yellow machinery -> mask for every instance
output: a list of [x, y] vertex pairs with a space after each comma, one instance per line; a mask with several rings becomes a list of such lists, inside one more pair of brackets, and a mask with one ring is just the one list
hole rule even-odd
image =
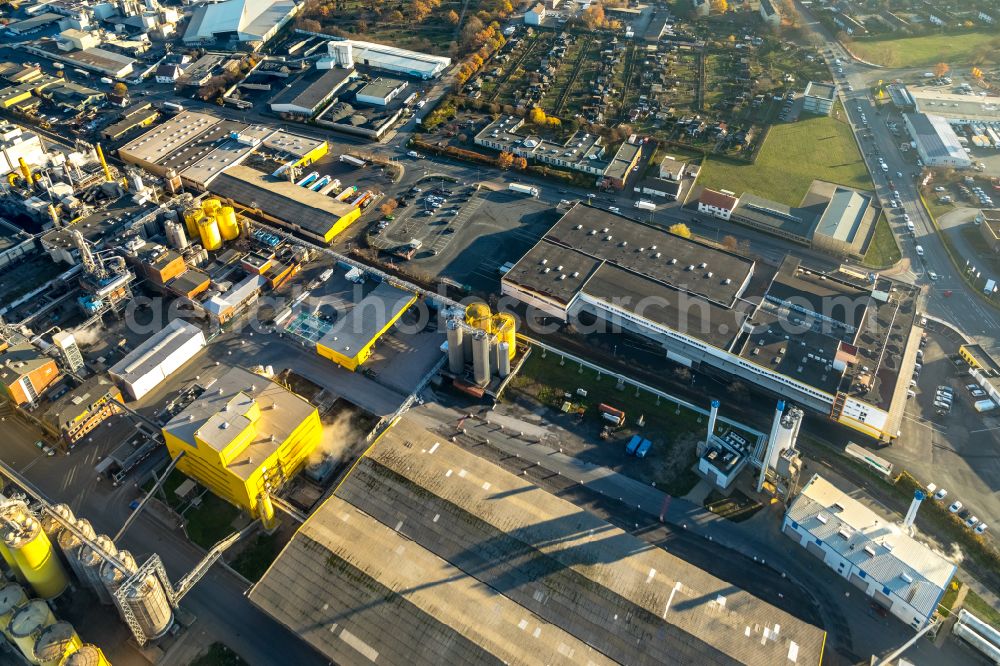
[[272, 530], [276, 525], [275, 514], [273, 504], [269, 493], [263, 490], [258, 497], [258, 514], [265, 530]]
[[15, 613], [8, 628], [10, 637], [15, 646], [19, 649], [29, 663], [39, 663], [34, 657], [34, 650], [36, 641], [43, 631], [56, 623], [56, 618], [46, 602], [35, 598], [23, 606]]
[[75, 652], [83, 645], [79, 636], [71, 624], [67, 622], [58, 622], [43, 630], [36, 640], [33, 657], [42, 666], [58, 666], [66, 656]]
[[26, 185], [30, 185], [33, 181], [31, 172], [29, 167], [23, 157], [19, 157], [19, 164], [22, 176], [24, 178]]
[[508, 354], [511, 359], [516, 355], [516, 321], [512, 314], [506, 313], [492, 314], [488, 305], [482, 302], [470, 304], [465, 311], [465, 320], [468, 325], [474, 328], [485, 331], [487, 334], [495, 336], [497, 344], [504, 343], [508, 344]]
[[69, 583], [67, 575], [51, 542], [37, 519], [31, 515], [23, 503], [13, 502], [4, 507], [0, 516], [4, 542], [13, 555], [17, 566], [26, 580], [41, 598], [50, 599], [57, 597], [65, 590]]
[[101, 145], [98, 143], [95, 147], [98, 158], [101, 165], [103, 169], [105, 176], [107, 182], [113, 182], [113, 178], [105, 158]]
[[14, 614], [28, 602], [28, 597], [23, 587], [15, 583], [9, 583], [0, 590], [0, 631], [9, 636], [9, 625]]
[[204, 249], [213, 251], [219, 249], [222, 245], [222, 241], [218, 223], [214, 217], [210, 217], [207, 215], [198, 220], [198, 230]]
[[111, 666], [111, 662], [106, 658], [101, 649], [94, 645], [90, 644], [84, 644], [76, 650], [65, 656], [59, 664], [59, 666]]
[[228, 241], [235, 240], [239, 235], [239, 226], [234, 208], [230, 206], [221, 206], [216, 213], [216, 218], [221, 235], [223, 240]]

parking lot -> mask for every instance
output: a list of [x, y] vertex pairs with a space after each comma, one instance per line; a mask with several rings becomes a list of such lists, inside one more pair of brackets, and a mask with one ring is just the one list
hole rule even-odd
[[392, 213], [385, 217], [370, 230], [369, 244], [385, 252], [395, 253], [410, 259], [433, 257], [442, 253], [452, 240], [463, 228], [483, 203], [477, 195], [477, 187], [473, 185], [463, 185], [441, 180], [428, 179], [420, 182], [402, 197], [400, 206]]
[[[892, 446], [879, 451], [879, 455], [910, 472], [922, 483], [935, 485], [948, 491], [946, 502], [961, 501], [965, 511], [992, 526], [986, 534], [994, 541], [1000, 525], [1000, 498], [996, 491], [1000, 484], [1000, 416], [996, 409], [980, 414], [973, 405], [979, 399], [965, 386], [974, 383], [964, 362], [957, 362], [951, 357], [957, 354], [960, 341], [953, 333], [930, 330], [923, 352], [922, 367], [912, 389], [915, 395], [909, 399], [899, 437]], [[939, 399], [939, 387], [947, 387], [953, 395], [950, 408], [943, 408], [942, 404], [948, 402]]]

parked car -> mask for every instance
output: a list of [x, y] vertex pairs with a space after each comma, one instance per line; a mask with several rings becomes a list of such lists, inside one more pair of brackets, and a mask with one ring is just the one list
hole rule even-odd
[[963, 506], [962, 501], [956, 501], [949, 506], [949, 512], [953, 513], [957, 513], [962, 510]]
[[938, 500], [943, 500], [947, 496], [948, 492], [945, 488], [941, 487], [943, 488], [938, 489], [934, 494], [934, 498]]
[[974, 531], [978, 534], [982, 534], [987, 531], [988, 527], [987, 523], [981, 522], [976, 526]]
[[966, 527], [971, 529], [972, 528], [979, 524], [979, 519], [975, 515], [971, 515], [965, 522]]

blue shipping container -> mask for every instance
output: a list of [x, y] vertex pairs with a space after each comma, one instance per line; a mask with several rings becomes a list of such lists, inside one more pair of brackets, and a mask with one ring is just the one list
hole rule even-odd
[[637, 457], [642, 458], [646, 456], [649, 451], [651, 447], [651, 441], [647, 439], [644, 439], [637, 449], [636, 454]]
[[642, 442], [642, 438], [637, 435], [633, 435], [629, 441], [626, 447], [626, 455], [634, 455], [637, 449]]

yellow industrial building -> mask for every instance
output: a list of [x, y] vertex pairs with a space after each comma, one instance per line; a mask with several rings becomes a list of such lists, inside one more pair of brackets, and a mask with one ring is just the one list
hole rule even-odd
[[416, 294], [382, 282], [360, 301], [317, 342], [317, 354], [328, 359], [349, 370], [354, 371], [370, 357], [374, 344], [402, 315], [416, 300]]
[[162, 429], [171, 458], [184, 454], [176, 467], [222, 498], [254, 515], [269, 513], [269, 502], [259, 506], [261, 496], [274, 492], [301, 469], [321, 441], [322, 427], [317, 409], [307, 401], [271, 380], [235, 366], [227, 371], [206, 389], [204, 393], [165, 425]]

